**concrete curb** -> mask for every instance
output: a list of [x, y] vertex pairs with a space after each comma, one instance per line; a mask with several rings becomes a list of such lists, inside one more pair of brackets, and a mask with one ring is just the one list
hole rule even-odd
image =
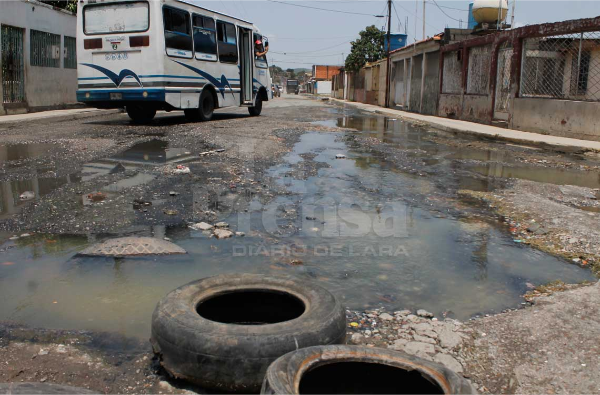
[[[352, 106], [367, 112], [390, 116], [412, 122], [418, 122], [427, 124], [440, 130], [458, 134], [467, 134], [480, 137], [528, 145], [533, 145], [552, 150], [565, 150], [569, 151], [578, 150], [600, 152], [600, 142], [588, 140], [582, 140], [564, 137], [554, 136], [522, 131], [501, 128], [493, 126], [418, 114], [409, 113], [404, 111], [385, 108], [367, 104], [347, 101], [335, 98], [330, 98], [331, 101]], [[460, 123], [465, 125], [448, 125], [448, 123]]]
[[30, 113], [15, 115], [10, 115], [0, 116], [0, 126], [7, 126], [17, 124], [30, 122], [59, 121], [64, 121], [81, 119], [107, 115], [121, 113], [124, 111], [120, 109], [111, 109], [107, 110], [95, 109], [79, 109], [75, 110], [60, 110]]

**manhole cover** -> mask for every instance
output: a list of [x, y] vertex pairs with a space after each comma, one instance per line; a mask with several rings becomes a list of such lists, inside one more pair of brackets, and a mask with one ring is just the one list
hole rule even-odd
[[96, 256], [119, 257], [131, 256], [184, 254], [187, 252], [180, 247], [170, 242], [156, 238], [146, 237], [123, 237], [125, 238], [111, 239], [87, 248], [78, 254], [86, 256]]
[[25, 383], [12, 383], [0, 384], [0, 394], [95, 394], [95, 392], [82, 388], [45, 383], [32, 383], [27, 382]]

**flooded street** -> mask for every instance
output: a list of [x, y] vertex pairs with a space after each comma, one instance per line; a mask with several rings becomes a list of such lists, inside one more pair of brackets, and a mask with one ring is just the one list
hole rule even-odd
[[[52, 202], [60, 218], [71, 218], [61, 233], [29, 228], [27, 223], [18, 224], [19, 232], [6, 228], [0, 250], [0, 321], [12, 321], [36, 327], [103, 331], [141, 339], [149, 338], [151, 314], [158, 300], [172, 289], [198, 278], [233, 272], [291, 274], [316, 281], [340, 297], [345, 306], [356, 311], [381, 307], [390, 310], [425, 308], [437, 316], [464, 319], [520, 306], [524, 302], [522, 295], [534, 287], [558, 280], [573, 284], [595, 278], [589, 269], [523, 244], [509, 232], [509, 226], [482, 205], [457, 195], [458, 190], [500, 191], [511, 178], [561, 185], [600, 188], [600, 172], [560, 167], [544, 167], [519, 161], [519, 157], [536, 150], [520, 147], [482, 149], [474, 138], [460, 138], [402, 121], [335, 106], [301, 107], [299, 111], [282, 104], [288, 118], [299, 119], [281, 128], [276, 125], [284, 121], [263, 117], [273, 125], [277, 138], [289, 141], [287, 152], [276, 160], [262, 161], [260, 152], [238, 163], [235, 171], [224, 171], [232, 163], [198, 155], [206, 150], [200, 142], [190, 143], [184, 137], [152, 135], [144, 141], [107, 156], [82, 162], [73, 174], [1, 181], [0, 220], [17, 216], [23, 208], [46, 211], [45, 200], [74, 201], [71, 207]], [[77, 256], [79, 251], [109, 237], [139, 235], [167, 238], [187, 251], [187, 255], [129, 258], [98, 258]], [[215, 211], [214, 221], [226, 221], [232, 230], [244, 232], [246, 236], [220, 240], [187, 227], [209, 211]], [[40, 145], [30, 152], [22, 146], [5, 145], [0, 160], [11, 166], [24, 159], [44, 157], [48, 145]], [[162, 167], [182, 163], [189, 165], [195, 178], [179, 178], [172, 183]], [[96, 223], [120, 221], [132, 217], [115, 231], [94, 231]], [[87, 194], [98, 190], [107, 195], [106, 202], [85, 202]], [[149, 202], [147, 209], [132, 206], [134, 198]], [[213, 121], [208, 128], [237, 128], [224, 123]], [[44, 219], [42, 211], [31, 211], [38, 221]], [[133, 128], [121, 117], [122, 125], [110, 128]], [[285, 135], [294, 123], [298, 133]], [[597, 215], [594, 207], [585, 207], [586, 213]], [[177, 218], [164, 214], [169, 210], [179, 212]], [[383, 152], [376, 146], [384, 145], [391, 151]], [[266, 114], [275, 114], [280, 109], [273, 107]]]

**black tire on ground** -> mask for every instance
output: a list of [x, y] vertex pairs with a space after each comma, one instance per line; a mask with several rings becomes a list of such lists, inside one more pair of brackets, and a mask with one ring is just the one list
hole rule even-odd
[[132, 120], [135, 123], [141, 124], [150, 122], [155, 117], [156, 113], [156, 109], [150, 108], [146, 106], [133, 104], [126, 106], [126, 111], [128, 115]]
[[153, 314], [151, 343], [163, 366], [174, 377], [184, 379], [203, 387], [234, 392], [259, 392], [267, 367], [277, 358], [299, 348], [317, 345], [344, 343], [346, 331], [345, 310], [335, 297], [325, 289], [310, 282], [291, 277], [247, 274], [233, 274], [213, 277], [192, 282], [171, 292], [159, 302]]
[[255, 106], [253, 107], [249, 107], [248, 110], [250, 115], [253, 116], [258, 116], [261, 114], [263, 101], [260, 93], [258, 93], [255, 102]]
[[183, 111], [187, 119], [194, 121], [210, 121], [213, 117], [215, 106], [215, 102], [213, 94], [208, 89], [204, 89], [200, 97], [199, 102], [199, 108], [195, 109], [187, 109]]
[[266, 374], [260, 394], [342, 394], [347, 393], [362, 394], [477, 394], [475, 390], [467, 380], [442, 365], [424, 360], [410, 355], [392, 350], [359, 346], [332, 345], [309, 347], [288, 353], [271, 364]]
[[61, 385], [48, 383], [26, 382], [20, 382], [16, 383], [0, 383], [0, 394], [94, 394], [100, 392], [94, 392], [87, 389]]

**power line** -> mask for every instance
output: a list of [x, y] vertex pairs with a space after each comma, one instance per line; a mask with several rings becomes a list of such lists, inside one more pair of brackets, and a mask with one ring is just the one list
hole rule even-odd
[[[422, 18], [417, 15], [413, 12], [404, 7], [403, 5], [399, 3], [398, 6], [400, 7], [406, 12], [417, 19], [421, 21], [423, 20]], [[425, 22], [427, 26], [428, 26], [436, 30], [437, 31], [439, 31], [439, 28], [430, 24], [426, 22]], [[444, 30], [443, 28], [442, 31]], [[416, 40], [416, 37], [415, 38]]]
[[310, 51], [292, 52], [280, 52], [270, 51], [273, 53], [285, 55], [290, 54], [302, 54], [318, 52], [326, 50], [333, 48], [350, 43], [352, 41], [345, 41], [345, 42], [331, 46], [315, 50]]
[[442, 5], [438, 5], [438, 7], [454, 10], [466, 12], [470, 11], [467, 9], [463, 9], [452, 7]]
[[442, 13], [447, 17], [455, 21], [461, 22], [463, 21], [455, 18], [454, 18], [446, 13], [438, 4], [436, 0], [432, 0], [433, 2]]
[[339, 13], [356, 15], [369, 16], [380, 18], [384, 17], [383, 15], [379, 15], [362, 13], [347, 11], [338, 10], [315, 7], [302, 5], [286, 2], [274, 0], [268, 0], [266, 1], [293, 6], [298, 7], [318, 10], [323, 11], [334, 12]]
[[272, 40], [289, 40], [302, 41], [319, 40], [323, 40], [349, 38], [353, 38], [356, 36], [348, 36], [328, 37], [319, 37], [305, 38], [285, 37], [279, 37], [275, 36], [277, 37], [272, 38]]
[[394, 9], [396, 16], [398, 20], [398, 24], [399, 23], [401, 27], [403, 24], [400, 19], [394, 2], [392, 2], [392, 5]]

